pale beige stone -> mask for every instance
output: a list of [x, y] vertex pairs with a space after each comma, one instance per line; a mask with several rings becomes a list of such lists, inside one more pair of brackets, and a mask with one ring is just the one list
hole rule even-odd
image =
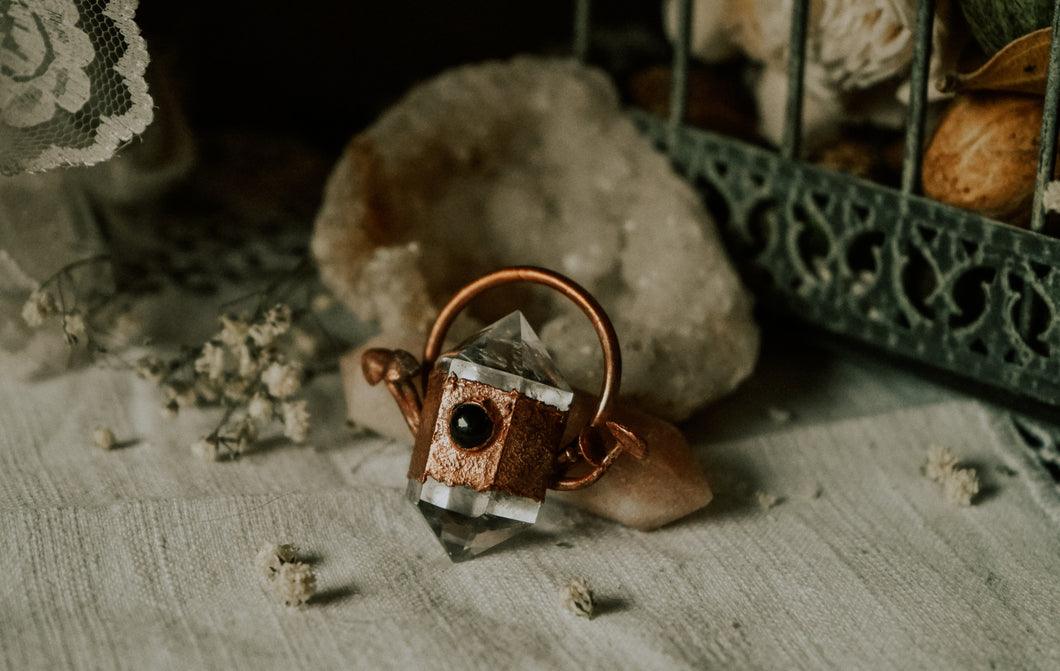
[[[539, 265], [567, 274], [590, 290], [609, 312], [620, 337], [625, 366], [622, 392], [656, 414], [675, 421], [728, 392], [751, 372], [758, 352], [758, 332], [751, 315], [752, 300], [732, 268], [711, 219], [694, 190], [680, 178], [623, 113], [614, 87], [602, 72], [568, 60], [524, 58], [454, 69], [416, 88], [350, 143], [329, 179], [312, 245], [324, 282], [362, 319], [379, 322], [383, 333], [425, 333], [437, 311], [458, 288], [489, 271], [508, 265]], [[527, 314], [572, 386], [597, 390], [603, 360], [590, 322], [565, 298], [541, 288], [516, 293], [501, 291], [471, 306], [472, 315], [487, 323], [518, 307]]]

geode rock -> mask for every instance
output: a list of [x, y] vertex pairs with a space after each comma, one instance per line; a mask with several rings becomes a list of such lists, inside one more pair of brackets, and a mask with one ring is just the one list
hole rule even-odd
[[[590, 290], [609, 312], [620, 338], [625, 367], [621, 392], [645, 409], [672, 420], [680, 420], [705, 403], [726, 394], [752, 371], [760, 339], [751, 314], [752, 300], [728, 261], [714, 225], [695, 192], [672, 171], [666, 158], [646, 141], [622, 112], [616, 91], [604, 73], [569, 60], [521, 57], [510, 61], [460, 67], [418, 86], [349, 144], [328, 181], [312, 244], [324, 281], [360, 318], [377, 321], [385, 334], [425, 333], [439, 308], [457, 289], [485, 273], [509, 265], [539, 265], [567, 274]], [[542, 325], [538, 333], [573, 386], [595, 391], [600, 383], [603, 356], [588, 320], [561, 296], [534, 290], [503, 306], [502, 314], [518, 307]], [[477, 301], [470, 310], [484, 321], [500, 315]]]

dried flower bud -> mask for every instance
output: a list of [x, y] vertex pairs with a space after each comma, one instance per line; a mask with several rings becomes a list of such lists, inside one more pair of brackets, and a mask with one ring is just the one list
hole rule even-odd
[[162, 381], [166, 372], [166, 366], [162, 360], [156, 356], [144, 356], [137, 361], [135, 365], [135, 373], [140, 378], [156, 384]]
[[1052, 181], [1047, 184], [1042, 197], [1042, 205], [1046, 212], [1060, 212], [1060, 181]]
[[111, 429], [107, 427], [97, 427], [93, 433], [93, 443], [102, 450], [110, 450], [114, 448], [116, 444], [116, 440], [115, 435]]
[[252, 418], [262, 420], [267, 420], [271, 418], [273, 414], [273, 402], [266, 397], [266, 395], [259, 392], [253, 396], [248, 405], [248, 413]]
[[195, 405], [197, 396], [193, 386], [183, 383], [174, 383], [163, 386], [163, 390], [170, 401], [175, 401], [179, 407], [187, 407]]
[[957, 463], [957, 458], [948, 446], [934, 444], [929, 447], [927, 460], [923, 467], [923, 471], [926, 477], [934, 481], [941, 483], [948, 473], [954, 469]]
[[217, 339], [231, 348], [235, 348], [244, 345], [248, 336], [249, 324], [244, 316], [239, 316], [227, 314], [220, 317], [222, 328], [221, 332], [217, 335]]
[[251, 418], [247, 417], [242, 420], [239, 424], [236, 433], [236, 444], [234, 449], [237, 454], [245, 454], [257, 440], [258, 436], [258, 431], [257, 426]]
[[195, 372], [205, 375], [211, 380], [218, 380], [223, 376], [226, 366], [226, 351], [223, 347], [211, 341], [207, 341], [204, 345], [199, 356], [194, 363]]
[[261, 374], [261, 380], [268, 388], [268, 393], [272, 396], [279, 399], [285, 399], [297, 393], [301, 385], [301, 368], [294, 364], [283, 364], [275, 361]]
[[86, 323], [83, 315], [79, 310], [74, 310], [64, 316], [63, 321], [64, 329], [68, 336], [75, 341], [85, 335], [87, 331]]
[[265, 322], [273, 331], [276, 336], [282, 335], [290, 329], [292, 322], [292, 311], [290, 307], [284, 304], [277, 304], [266, 313], [265, 318]]
[[970, 468], [954, 469], [942, 482], [944, 495], [948, 502], [959, 507], [969, 507], [973, 499], [980, 491], [980, 483], [976, 471]]
[[233, 352], [238, 362], [238, 376], [245, 378], [252, 378], [257, 377], [261, 369], [261, 362], [254, 356], [249, 347], [244, 344], [233, 346]]
[[239, 403], [246, 402], [249, 398], [253, 382], [244, 378], [233, 378], [224, 385], [223, 392], [226, 398], [234, 402]]
[[566, 585], [560, 591], [560, 599], [562, 607], [572, 615], [592, 619], [595, 605], [592, 594], [583, 578], [576, 578]]
[[292, 544], [281, 544], [269, 543], [262, 547], [255, 559], [255, 566], [263, 578], [270, 580], [274, 578], [282, 565], [293, 561], [298, 551], [298, 547]]
[[257, 346], [263, 348], [272, 344], [276, 338], [277, 334], [273, 327], [264, 323], [257, 323], [249, 326], [248, 334]]
[[211, 436], [199, 440], [191, 445], [191, 451], [197, 457], [206, 461], [217, 461], [221, 459], [220, 442], [218, 436]]
[[282, 602], [289, 606], [299, 606], [309, 601], [316, 592], [316, 575], [307, 564], [298, 562], [281, 564], [272, 583], [273, 587], [276, 594]]
[[161, 412], [163, 416], [169, 418], [174, 418], [178, 416], [179, 412], [179, 404], [175, 400], [171, 400], [162, 406]]
[[219, 381], [206, 378], [200, 378], [195, 385], [195, 392], [197, 396], [207, 403], [213, 403], [219, 400], [222, 390]]
[[306, 400], [302, 400], [291, 402], [283, 402], [282, 409], [284, 428], [284, 435], [293, 442], [298, 443], [305, 442], [308, 436], [310, 418], [310, 414], [306, 409]]
[[56, 309], [56, 305], [54, 297], [49, 291], [37, 290], [32, 293], [23, 307], [22, 312], [22, 319], [31, 327], [37, 327], [41, 325], [45, 319], [55, 313]]

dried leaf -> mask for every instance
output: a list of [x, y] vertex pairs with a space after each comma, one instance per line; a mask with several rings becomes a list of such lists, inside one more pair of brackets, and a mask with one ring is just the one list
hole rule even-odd
[[938, 82], [937, 87], [942, 92], [959, 92], [975, 90], [1015, 92], [1044, 95], [1051, 38], [1051, 28], [1043, 28], [1023, 36], [1011, 42], [998, 52], [985, 65], [970, 73], [951, 73]]

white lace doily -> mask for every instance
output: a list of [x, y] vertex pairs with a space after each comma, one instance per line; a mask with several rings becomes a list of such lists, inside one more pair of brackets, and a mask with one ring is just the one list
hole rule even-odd
[[134, 19], [137, 0], [0, 0], [0, 174], [35, 172], [66, 165], [90, 165], [110, 158], [120, 146], [145, 129], [152, 118], [152, 103], [144, 76], [149, 55]]

